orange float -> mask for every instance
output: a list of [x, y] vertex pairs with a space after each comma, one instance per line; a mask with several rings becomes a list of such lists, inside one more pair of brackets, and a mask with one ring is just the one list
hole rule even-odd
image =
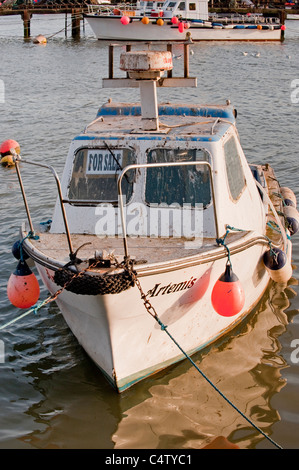
[[242, 309], [244, 305], [245, 301], [245, 296], [244, 291], [240, 282], [237, 276], [233, 273], [232, 268], [230, 263], [227, 263], [225, 272], [221, 275], [215, 284], [213, 289], [211, 298], [213, 307], [218, 314], [222, 316], [229, 317], [233, 316], [239, 313]]
[[40, 291], [39, 285], [38, 281], [36, 277], [32, 272], [25, 261], [20, 261], [17, 266], [16, 270], [10, 277], [7, 286], [7, 294], [10, 301], [15, 307], [23, 309], [33, 307], [31, 306], [35, 305], [39, 297]]

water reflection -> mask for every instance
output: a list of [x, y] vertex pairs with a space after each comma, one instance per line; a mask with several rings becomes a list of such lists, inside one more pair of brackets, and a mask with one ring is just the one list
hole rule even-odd
[[[189, 367], [185, 362], [167, 373], [167, 377], [151, 379], [147, 384], [150, 396], [143, 401], [124, 410], [124, 416], [113, 436], [116, 449], [143, 448], [181, 448], [186, 449], [203, 447], [216, 436], [225, 436], [229, 441], [237, 444], [242, 448], [253, 448], [265, 438], [224, 401], [198, 373], [195, 368]], [[271, 436], [271, 426], [280, 419], [278, 411], [271, 406], [272, 395], [276, 395], [287, 382], [281, 375], [281, 370], [289, 365], [280, 354], [279, 336], [285, 332], [288, 321], [286, 310], [290, 304], [286, 288], [272, 284], [261, 305], [253, 315], [248, 324], [243, 326], [232, 339], [225, 340], [216, 347], [211, 348], [207, 354], [196, 356], [196, 363], [201, 369], [233, 403], [267, 434]]]

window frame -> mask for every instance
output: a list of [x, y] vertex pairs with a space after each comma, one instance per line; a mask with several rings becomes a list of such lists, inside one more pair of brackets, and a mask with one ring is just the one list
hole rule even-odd
[[[238, 201], [245, 190], [247, 183], [241, 158], [239, 149], [238, 140], [234, 134], [230, 134], [228, 138], [223, 143], [223, 149], [224, 157], [225, 171], [228, 187], [230, 197], [231, 197], [232, 201], [236, 203]], [[236, 169], [236, 164], [237, 160], [239, 163], [239, 170], [241, 170], [243, 179], [243, 184], [240, 188], [237, 196], [234, 195], [234, 191], [232, 191], [234, 178], [232, 178], [232, 172], [227, 170], [231, 167]], [[234, 142], [236, 153], [238, 158], [233, 162], [233, 166], [228, 164], [230, 163], [227, 158], [229, 154], [226, 150], [226, 146], [230, 141]]]
[[[168, 146], [170, 147], [163, 146], [161, 145], [154, 148], [150, 148], [146, 150], [145, 155], [146, 153], [146, 163], [150, 164], [148, 157], [150, 153], [155, 150], [182, 150], [180, 151], [187, 150], [191, 150], [200, 151], [206, 154], [208, 160], [177, 160], [183, 163], [185, 161], [194, 161], [194, 165], [197, 162], [202, 162], [208, 164], [212, 169], [212, 162], [213, 162], [212, 158], [211, 153], [207, 148], [201, 147], [190, 147], [187, 149], [179, 147], [175, 148]], [[206, 210], [213, 205], [213, 191], [212, 184], [210, 180], [211, 178], [209, 177], [210, 196], [210, 200], [207, 204], [199, 203], [195, 203], [195, 206], [190, 206], [194, 209], [198, 209], [197, 204], [202, 204], [202, 210]], [[148, 207], [152, 204], [157, 204], [154, 202], [149, 202], [146, 197], [147, 181], [147, 172], [148, 168], [144, 170], [144, 180], [143, 197], [143, 201]], [[190, 202], [185, 203], [190, 205]]]
[[[120, 172], [116, 172], [113, 174], [109, 174], [111, 181], [114, 177], [115, 184], [116, 194], [117, 195], [115, 199], [86, 199], [72, 198], [70, 197], [71, 183], [73, 178], [74, 172], [75, 160], [78, 154], [82, 151], [95, 151], [99, 150], [106, 151], [109, 153], [109, 149], [103, 145], [99, 145], [95, 147], [90, 147], [86, 145], [76, 148], [73, 155], [72, 165], [70, 171], [70, 175], [66, 190], [66, 198], [63, 200], [71, 205], [78, 206], [96, 206], [99, 204], [103, 204], [107, 203], [116, 206], [118, 205], [118, 195], [117, 182]], [[125, 165], [122, 169], [131, 164], [136, 164], [137, 162], [136, 153], [134, 147], [122, 146], [112, 147], [110, 149], [111, 151], [124, 150], [131, 152], [131, 156], [134, 160]], [[138, 175], [134, 169], [134, 177], [132, 178], [130, 196], [126, 202], [126, 205], [130, 203], [134, 195], [135, 186]], [[85, 177], [86, 178], [93, 175], [86, 174], [86, 169], [84, 169]], [[84, 158], [88, 158], [85, 155]]]

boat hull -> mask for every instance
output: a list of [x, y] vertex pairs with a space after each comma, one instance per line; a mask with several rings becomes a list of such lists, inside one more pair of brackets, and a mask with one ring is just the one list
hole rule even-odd
[[[87, 353], [113, 385], [120, 392], [146, 377], [185, 358], [177, 346], [145, 308], [137, 285], [118, 294], [98, 295], [79, 295], [65, 290], [58, 296], [56, 301], [68, 325], [79, 342]], [[140, 284], [150, 303], [155, 309], [160, 320], [183, 350], [190, 355], [212, 343], [237, 325], [252, 309], [262, 296], [269, 282], [269, 277], [261, 260], [265, 248], [264, 244], [256, 244], [232, 257], [233, 268], [245, 290], [245, 306], [236, 316], [224, 317], [215, 312], [211, 303], [211, 294], [214, 285], [225, 269], [226, 262], [225, 253], [220, 259], [198, 263], [188, 267], [146, 275], [142, 274], [139, 278]], [[53, 279], [55, 272], [46, 267], [36, 263], [40, 275], [44, 283], [51, 293], [56, 292], [58, 288]]]
[[120, 24], [120, 18], [111, 16], [100, 16], [86, 15], [87, 20], [97, 39], [104, 40], [131, 41], [180, 41], [185, 40], [186, 32], [190, 33], [193, 41], [281, 41], [281, 30], [279, 26], [273, 26], [273, 31], [270, 26], [265, 26], [261, 30], [248, 27], [242, 28], [230, 28], [208, 27], [200, 26], [201, 23], [195, 23], [181, 33], [176, 25], [167, 24], [165, 23], [161, 26], [154, 23], [144, 24], [138, 19], [127, 25]]

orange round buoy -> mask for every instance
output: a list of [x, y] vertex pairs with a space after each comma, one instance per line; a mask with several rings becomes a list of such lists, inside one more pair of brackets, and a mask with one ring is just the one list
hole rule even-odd
[[141, 21], [143, 24], [149, 24], [150, 21], [148, 17], [144, 16]]
[[19, 155], [20, 151], [20, 147], [18, 143], [14, 140], [9, 139], [3, 142], [2, 143], [0, 147], [0, 154], [3, 156], [10, 154], [10, 149], [12, 149], [13, 148]]
[[25, 261], [20, 261], [17, 266], [15, 272], [10, 276], [7, 287], [7, 294], [10, 301], [14, 306], [23, 309], [32, 307], [37, 301], [39, 297], [40, 291], [38, 281], [36, 277], [32, 272]]
[[18, 143], [14, 140], [9, 139], [1, 143], [0, 150], [0, 161], [3, 166], [14, 166], [15, 162], [14, 161], [11, 153], [11, 149], [15, 150], [17, 154], [20, 154], [20, 147]]
[[158, 23], [156, 24], [160, 26], [164, 25], [164, 22], [162, 18], [159, 18], [156, 23]]
[[258, 24], [257, 27], [258, 30], [262, 30], [262, 25]]
[[243, 307], [245, 302], [245, 296], [244, 291], [240, 282], [237, 276], [233, 273], [232, 268], [230, 263], [227, 263], [225, 272], [221, 275], [215, 284], [213, 289], [211, 298], [213, 307], [218, 314], [222, 316], [229, 317], [233, 316], [239, 313]]

